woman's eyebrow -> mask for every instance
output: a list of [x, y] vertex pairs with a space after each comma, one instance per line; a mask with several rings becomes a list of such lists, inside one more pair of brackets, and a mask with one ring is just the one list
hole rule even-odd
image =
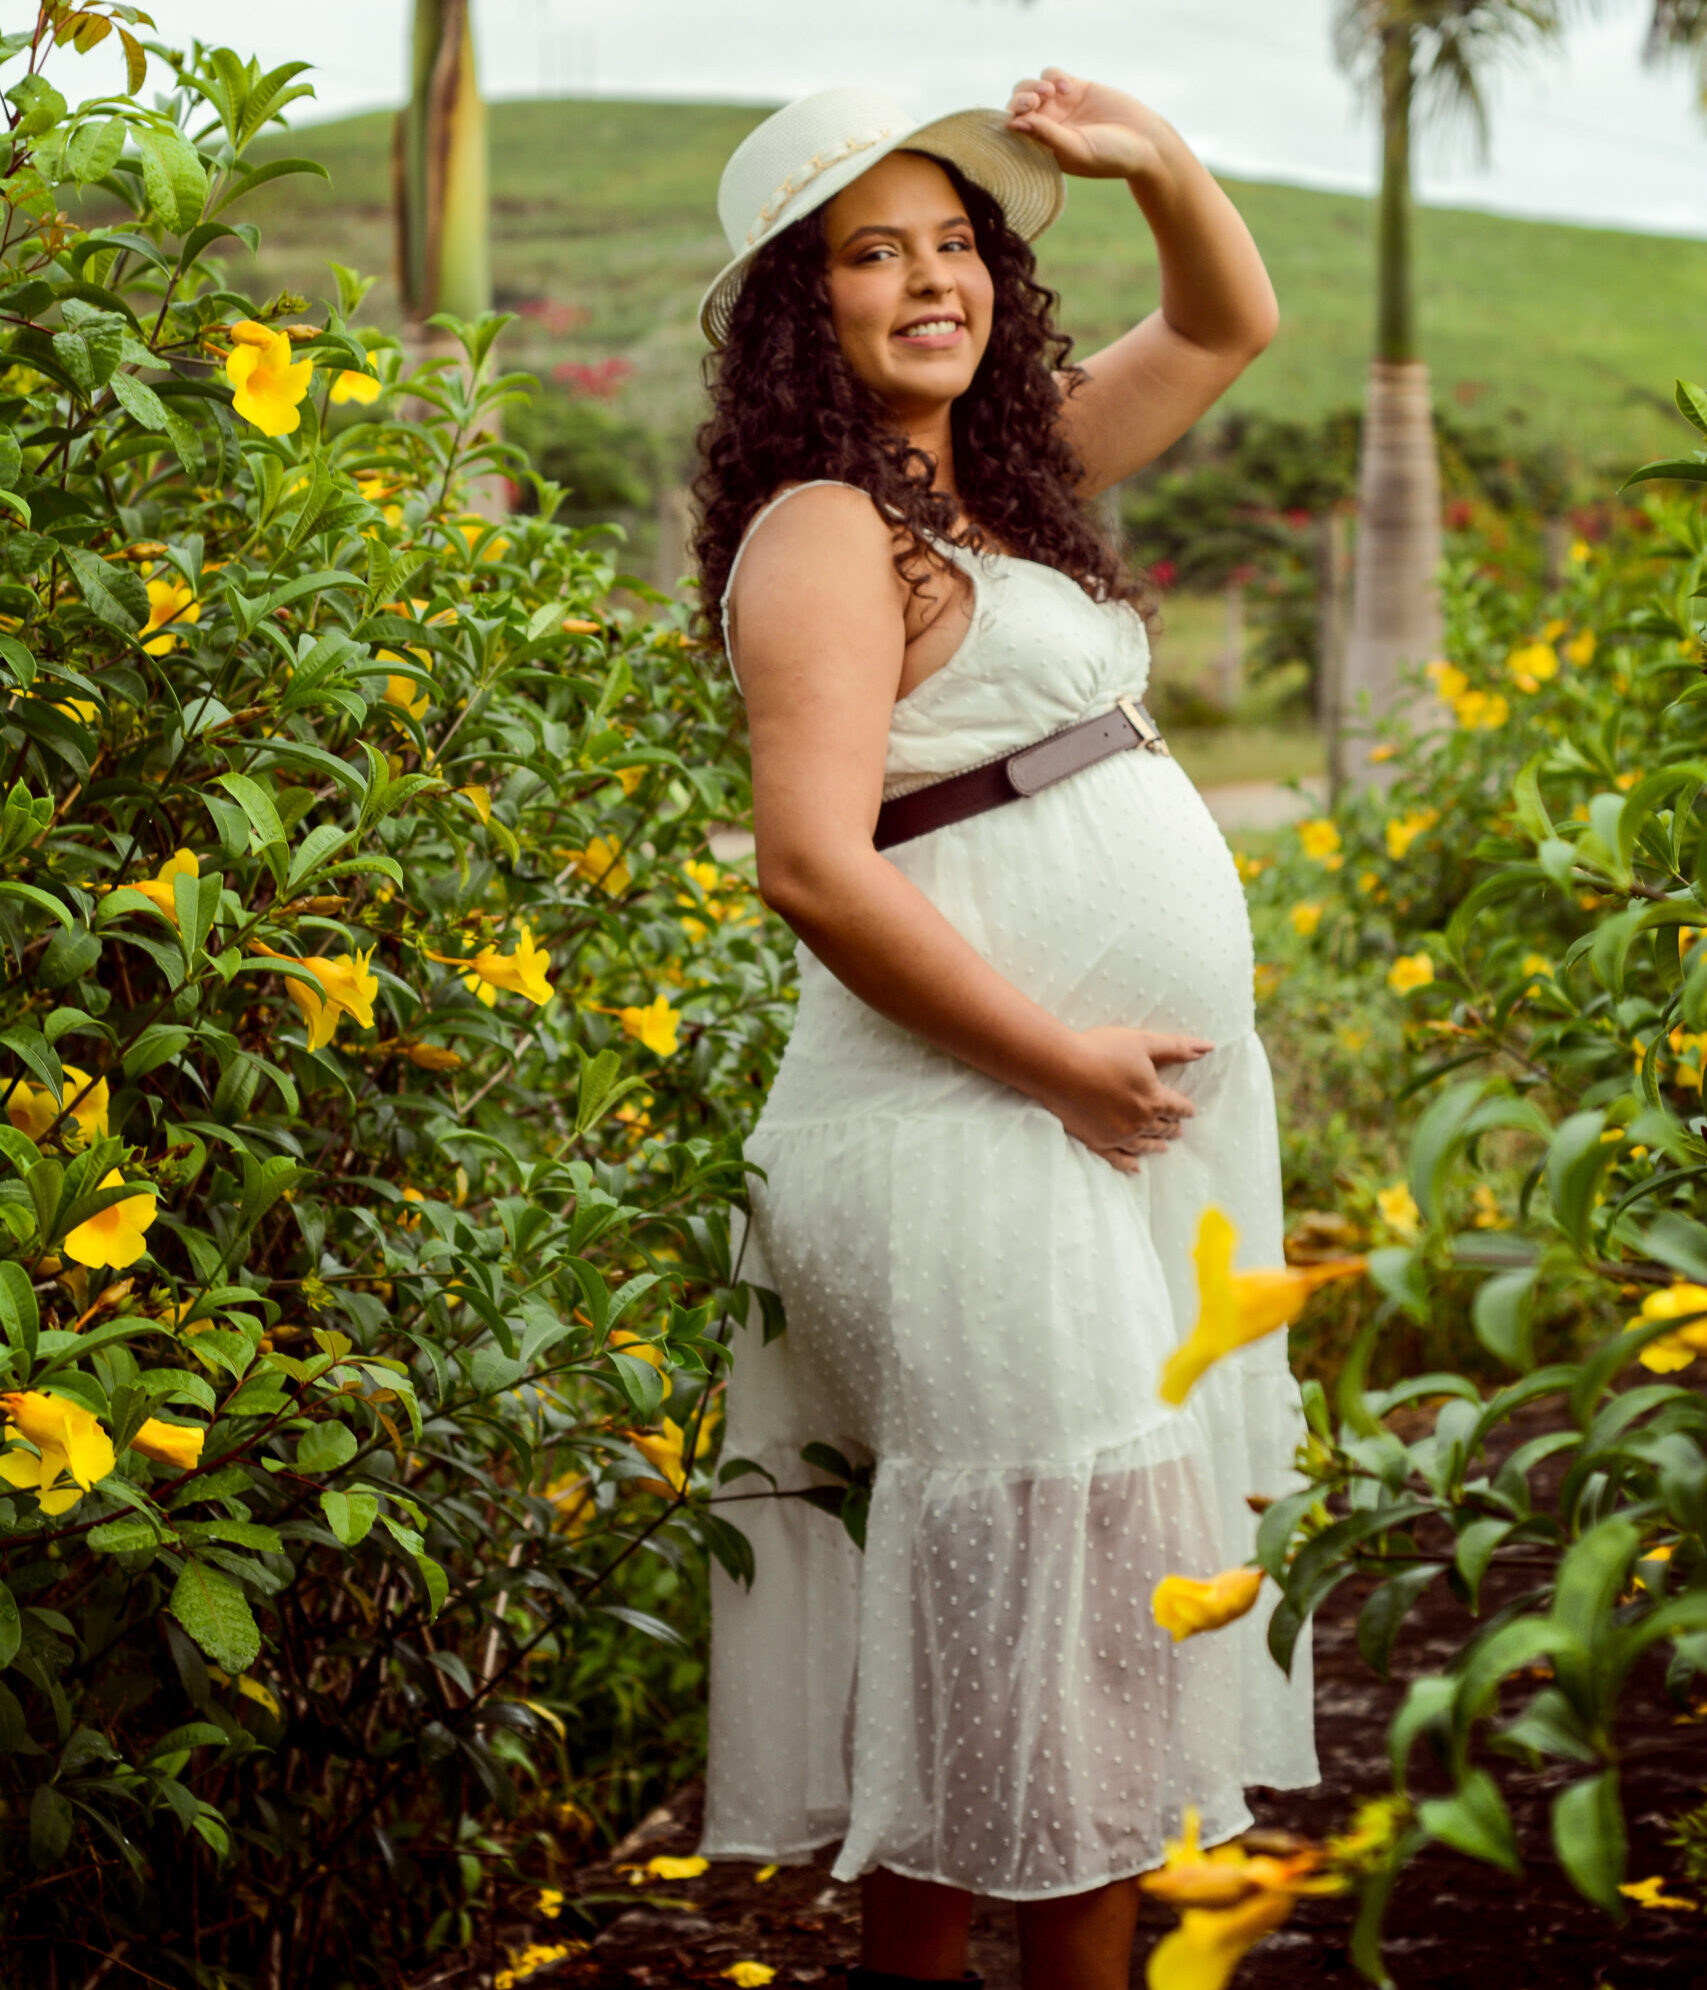
[[[868, 224], [853, 231], [844, 240], [841, 246], [845, 248], [865, 236], [878, 235], [900, 238], [906, 231], [897, 224]], [[956, 215], [935, 224], [938, 233], [957, 226], [971, 226], [965, 215]]]

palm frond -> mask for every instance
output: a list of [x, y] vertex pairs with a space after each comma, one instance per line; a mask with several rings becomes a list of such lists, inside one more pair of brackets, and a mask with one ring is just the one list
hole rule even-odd
[[[1378, 93], [1381, 49], [1388, 33], [1408, 32], [1413, 46], [1419, 116], [1447, 125], [1467, 121], [1481, 159], [1488, 157], [1489, 129], [1485, 81], [1495, 63], [1557, 39], [1574, 19], [1598, 11], [1599, 0], [1337, 0], [1331, 29], [1335, 61], [1361, 85]], [[1654, 0], [1655, 6], [1699, 18], [1707, 35], [1707, 0]]]
[[1699, 107], [1707, 113], [1707, 0], [1653, 0], [1653, 10], [1643, 52], [1643, 61], [1651, 66], [1678, 57], [1692, 58], [1696, 66]]

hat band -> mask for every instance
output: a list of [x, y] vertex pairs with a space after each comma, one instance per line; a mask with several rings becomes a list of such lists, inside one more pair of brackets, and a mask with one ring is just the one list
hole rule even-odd
[[816, 153], [787, 177], [775, 190], [759, 212], [755, 226], [745, 237], [745, 247], [750, 248], [764, 235], [787, 202], [811, 184], [820, 174], [857, 153], [871, 148], [890, 136], [891, 127], [885, 126], [874, 137], [848, 139], [832, 151]]

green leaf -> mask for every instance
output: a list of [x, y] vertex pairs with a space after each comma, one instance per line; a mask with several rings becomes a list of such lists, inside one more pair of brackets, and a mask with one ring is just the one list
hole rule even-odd
[[378, 1499], [373, 1495], [362, 1491], [343, 1492], [329, 1489], [320, 1493], [320, 1505], [335, 1536], [345, 1547], [353, 1547], [359, 1544], [371, 1530], [378, 1512]]
[[428, 1621], [435, 1621], [447, 1598], [449, 1591], [448, 1578], [440, 1563], [425, 1554], [417, 1554], [414, 1559], [426, 1590], [429, 1604]]
[[27, 1174], [26, 1185], [36, 1214], [38, 1231], [44, 1245], [52, 1244], [56, 1237], [55, 1225], [60, 1205], [64, 1171], [58, 1162], [44, 1158]]
[[112, 169], [122, 154], [126, 137], [126, 124], [121, 118], [113, 117], [99, 122], [89, 121], [80, 125], [66, 144], [65, 162], [72, 175], [82, 184], [87, 185], [104, 178]]
[[1464, 1583], [1471, 1612], [1479, 1612], [1479, 1592], [1481, 1583], [1497, 1549], [1511, 1531], [1514, 1523], [1506, 1519], [1486, 1518], [1471, 1522], [1458, 1536], [1455, 1554], [1455, 1564]]
[[16, 880], [0, 880], [0, 896], [14, 898], [33, 905], [54, 917], [68, 934], [73, 932], [75, 923], [71, 912], [48, 892], [32, 885]]
[[156, 1548], [162, 1541], [175, 1538], [168, 1530], [165, 1534], [146, 1514], [138, 1512], [118, 1516], [92, 1529], [87, 1537], [88, 1545], [97, 1552], [113, 1554], [136, 1552]]
[[219, 782], [243, 810], [250, 827], [252, 850], [268, 856], [270, 867], [281, 890], [285, 887], [288, 840], [272, 793], [259, 781], [241, 773], [227, 773], [218, 777]]
[[114, 565], [84, 547], [64, 546], [60, 549], [91, 612], [102, 622], [127, 634], [137, 634], [147, 622], [149, 606], [145, 584], [134, 571]]
[[1471, 1314], [1477, 1338], [1504, 1363], [1524, 1373], [1534, 1366], [1531, 1330], [1538, 1269], [1532, 1266], [1495, 1275], [1484, 1282], [1475, 1295]]
[[0, 1583], [0, 1671], [9, 1666], [21, 1647], [22, 1633], [20, 1614], [15, 1599], [4, 1585]]
[[239, 1585], [221, 1571], [195, 1559], [186, 1560], [167, 1607], [208, 1657], [230, 1674], [242, 1673], [254, 1660], [261, 1650], [261, 1639], [248, 1601]]
[[1359, 1653], [1366, 1664], [1383, 1678], [1389, 1677], [1392, 1645], [1407, 1614], [1441, 1572], [1437, 1565], [1425, 1564], [1389, 1578], [1372, 1592], [1359, 1615], [1356, 1634]]
[[322, 1473], [335, 1470], [349, 1463], [357, 1454], [358, 1442], [353, 1431], [343, 1422], [330, 1419], [312, 1424], [297, 1442], [296, 1469], [306, 1473]]
[[53, 1785], [44, 1782], [37, 1785], [31, 1799], [29, 1814], [29, 1837], [32, 1862], [39, 1868], [50, 1868], [63, 1858], [70, 1844], [73, 1826], [73, 1811], [68, 1799]]
[[1523, 1872], [1512, 1822], [1499, 1788], [1486, 1770], [1470, 1769], [1452, 1796], [1426, 1801], [1418, 1807], [1418, 1820], [1432, 1837], [1469, 1856], [1497, 1866], [1516, 1877]]
[[1674, 459], [1658, 461], [1644, 465], [1625, 479], [1620, 489], [1642, 480], [1669, 479], [1697, 482], [1707, 482], [1707, 456], [1689, 459]]
[[1658, 1215], [1649, 1226], [1643, 1239], [1643, 1248], [1670, 1269], [1695, 1282], [1707, 1283], [1707, 1227], [1679, 1211], [1665, 1211]]
[[1541, 1758], [1556, 1757], [1584, 1764], [1597, 1764], [1600, 1758], [1567, 1699], [1556, 1687], [1549, 1686], [1537, 1693], [1515, 1720], [1494, 1732], [1493, 1741], [1508, 1752]]
[[21, 1024], [0, 1031], [0, 1045], [12, 1051], [26, 1067], [56, 1099], [62, 1094], [63, 1072], [58, 1056], [37, 1027], [27, 1027]]
[[0, 1261], [0, 1323], [11, 1346], [22, 1354], [26, 1378], [35, 1361], [39, 1334], [39, 1307], [32, 1285], [22, 1266], [14, 1260]]
[[148, 126], [137, 130], [136, 137], [142, 160], [144, 190], [151, 207], [169, 232], [182, 236], [201, 218], [209, 194], [206, 173], [193, 146], [177, 131]]
[[37, 73], [26, 76], [4, 94], [17, 108], [20, 114], [11, 134], [14, 140], [26, 140], [46, 133], [66, 115], [67, 103], [62, 94]]
[[1560, 1865], [1578, 1892], [1622, 1924], [1627, 1908], [1618, 1890], [1625, 1876], [1627, 1840], [1616, 1769], [1609, 1768], [1568, 1787], [1556, 1800], [1551, 1815], [1553, 1841]]

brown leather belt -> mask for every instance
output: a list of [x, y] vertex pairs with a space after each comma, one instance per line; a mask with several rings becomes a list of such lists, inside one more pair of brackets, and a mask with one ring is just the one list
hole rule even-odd
[[1116, 699], [1113, 709], [1064, 727], [1040, 740], [882, 802], [872, 840], [879, 850], [1029, 795], [1115, 753], [1140, 746], [1166, 756], [1170, 751], [1153, 718], [1138, 699], [1127, 695]]

